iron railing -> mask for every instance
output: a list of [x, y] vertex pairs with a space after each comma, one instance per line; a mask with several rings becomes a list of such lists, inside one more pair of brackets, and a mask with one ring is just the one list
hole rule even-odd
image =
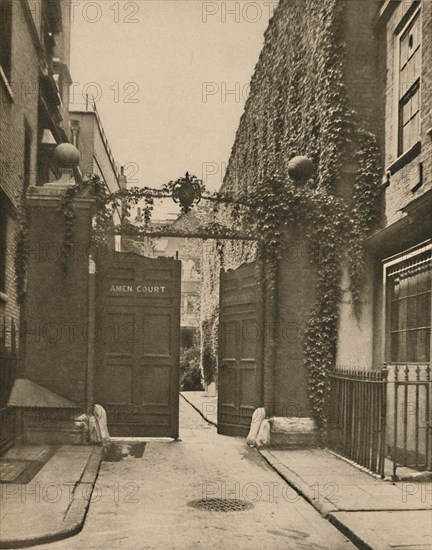
[[384, 478], [386, 413], [386, 397], [387, 369], [379, 371], [362, 371], [340, 370], [331, 372], [329, 376], [330, 380], [330, 394], [328, 416], [328, 448], [340, 455], [349, 459], [377, 474]]
[[432, 470], [432, 420], [431, 397], [432, 390], [431, 369], [429, 364], [421, 365], [417, 364], [405, 365], [396, 364], [388, 366], [389, 372], [389, 397], [393, 403], [391, 416], [388, 423], [390, 446], [390, 452], [393, 464], [393, 476], [395, 479], [398, 466], [410, 467], [419, 470]]
[[7, 404], [13, 384], [17, 374], [17, 366], [18, 362], [17, 355], [17, 334], [15, 322], [12, 318], [9, 322], [4, 318], [1, 323], [0, 330], [0, 451], [6, 448], [12, 443], [15, 436], [15, 416], [13, 412], [7, 409]]

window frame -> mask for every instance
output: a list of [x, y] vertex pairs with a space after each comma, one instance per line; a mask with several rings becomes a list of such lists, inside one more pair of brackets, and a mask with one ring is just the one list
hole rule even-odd
[[[9, 48], [4, 48], [8, 53], [8, 62], [6, 66], [0, 59], [0, 78], [12, 100], [14, 96], [11, 85], [12, 73], [12, 61], [13, 63], [12, 54], [13, 32], [13, 17], [14, 13], [13, 4], [13, 0], [3, 0], [0, 4], [0, 19], [5, 20], [3, 17], [4, 10], [8, 10], [8, 19], [9, 25], [7, 29], [7, 35], [4, 46], [8, 44]], [[0, 34], [4, 35], [2, 28]], [[0, 49], [4, 49], [1, 46], [0, 44]]]
[[[8, 212], [6, 206], [6, 201], [2, 199], [2, 204], [0, 204], [0, 293], [2, 296], [7, 296], [7, 249], [8, 227]], [[5, 198], [0, 194], [1, 199]]]
[[[430, 343], [429, 358], [425, 361], [414, 362], [406, 361], [400, 363], [391, 361], [391, 313], [390, 302], [391, 300], [389, 296], [390, 292], [390, 286], [388, 283], [389, 279], [388, 274], [391, 268], [398, 264], [402, 264], [405, 262], [432, 250], [432, 238], [401, 253], [386, 259], [382, 260], [383, 286], [382, 315], [383, 322], [382, 327], [382, 337], [384, 362], [391, 365], [395, 364], [414, 365], [418, 365], [431, 364], [432, 343]], [[431, 322], [432, 320], [432, 310], [431, 312]]]
[[[395, 32], [395, 39], [394, 50], [395, 54], [394, 65], [395, 76], [394, 81], [394, 105], [396, 116], [396, 131], [394, 134], [394, 144], [395, 158], [400, 158], [406, 154], [420, 142], [421, 132], [421, 73], [423, 49], [422, 14], [420, 2], [413, 10], [409, 17], [403, 24], [400, 29], [400, 24]], [[405, 89], [402, 96], [400, 95], [401, 83], [401, 69], [400, 65], [401, 55], [401, 44], [402, 40], [409, 32], [410, 28], [413, 27], [418, 17], [420, 24], [420, 74], [406, 91]], [[403, 107], [417, 91], [419, 95], [419, 107], [418, 111], [419, 121], [419, 128], [418, 139], [404, 148], [402, 139], [403, 135]]]

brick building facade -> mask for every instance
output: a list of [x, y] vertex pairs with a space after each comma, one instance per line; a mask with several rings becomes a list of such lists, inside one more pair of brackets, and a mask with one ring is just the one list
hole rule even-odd
[[70, 76], [69, 72], [70, 6], [67, 2], [5, 1], [1, 5], [1, 19], [0, 106], [0, 159], [1, 225], [2, 257], [0, 269], [0, 316], [13, 317], [18, 320], [19, 309], [15, 286], [13, 255], [15, 235], [17, 227], [17, 211], [22, 193], [31, 185], [43, 184], [55, 177], [54, 168], [50, 165], [49, 156], [56, 144], [68, 141], [69, 129], [68, 109]]

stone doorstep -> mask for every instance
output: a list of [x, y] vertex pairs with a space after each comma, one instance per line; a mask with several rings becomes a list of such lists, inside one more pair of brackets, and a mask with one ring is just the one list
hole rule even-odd
[[314, 423], [312, 419], [307, 417], [271, 417], [269, 420], [271, 430], [270, 434], [270, 444], [266, 447], [276, 449], [303, 449], [315, 447], [319, 446], [319, 435], [315, 429]]
[[23, 431], [23, 439], [25, 443], [32, 444], [41, 444], [56, 445], [60, 444], [65, 445], [85, 445], [87, 442], [87, 435], [82, 426], [76, 426], [73, 421], [68, 423], [52, 422], [48, 422], [46, 423], [31, 424], [25, 423]]
[[[43, 522], [44, 528], [40, 529], [42, 523], [37, 523], [36, 527], [41, 531], [32, 535], [28, 533], [17, 533], [17, 536], [11, 537], [7, 539], [2, 537], [2, 533], [0, 532], [0, 549], [20, 548], [53, 542], [73, 536], [82, 530], [91, 499], [91, 494], [96, 481], [102, 460], [103, 447], [93, 447], [75, 488], [90, 486], [91, 490], [87, 490], [88, 498], [84, 499], [73, 499], [65, 511], [59, 509], [59, 516], [57, 519], [53, 516], [51, 507], [48, 517]], [[45, 474], [49, 476], [49, 461], [46, 466], [46, 470]], [[37, 517], [38, 522], [43, 518]]]
[[279, 449], [297, 449], [314, 448], [319, 445], [319, 438], [317, 432], [295, 432], [291, 433], [271, 431], [270, 442], [268, 448]]

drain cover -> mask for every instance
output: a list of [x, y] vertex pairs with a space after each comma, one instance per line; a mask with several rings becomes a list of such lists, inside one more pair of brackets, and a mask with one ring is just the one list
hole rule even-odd
[[210, 498], [206, 499], [195, 500], [188, 503], [188, 506], [198, 509], [213, 512], [229, 512], [242, 511], [249, 510], [253, 508], [253, 504], [247, 501], [230, 499]]
[[18, 478], [31, 463], [31, 461], [19, 460], [6, 460], [2, 459], [0, 462], [0, 478], [2, 482], [12, 482]]

